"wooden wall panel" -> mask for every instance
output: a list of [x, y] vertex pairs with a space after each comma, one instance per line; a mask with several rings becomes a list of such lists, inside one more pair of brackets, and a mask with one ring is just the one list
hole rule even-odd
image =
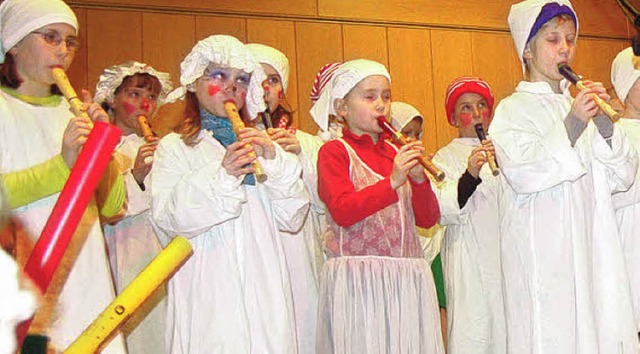
[[144, 61], [159, 70], [169, 72], [175, 83], [179, 82], [180, 68], [180, 63], [189, 52], [195, 44], [195, 16], [187, 15], [164, 14], [152, 13], [145, 13], [143, 16], [143, 29], [142, 33], [143, 53]]
[[106, 67], [128, 60], [142, 60], [142, 14], [138, 12], [133, 12], [102, 10], [87, 10], [87, 37], [88, 59], [88, 87], [93, 91], [100, 75]]
[[431, 54], [432, 48], [431, 43], [430, 30], [399, 28], [390, 27], [388, 31], [389, 61], [389, 67], [392, 78], [392, 96], [394, 101], [399, 101], [411, 104], [418, 109], [424, 118], [423, 131], [423, 144], [428, 152], [435, 152], [437, 148], [437, 143], [433, 87], [432, 59]]
[[513, 41], [509, 35], [504, 33], [471, 32], [473, 64], [472, 74], [481, 78], [488, 82], [492, 89], [496, 100], [496, 104], [503, 98], [513, 93], [517, 84], [522, 80], [523, 76], [522, 67], [518, 58]]
[[[163, 14], [154, 13], [144, 13], [142, 18], [143, 58], [144, 62], [159, 70], [169, 73], [175, 86], [180, 84], [180, 64], [195, 44], [195, 17], [191, 15]], [[168, 105], [152, 119], [148, 122], [158, 133], [163, 134], [178, 126], [182, 118], [182, 102], [177, 102], [176, 104]]]
[[386, 27], [376, 26], [348, 25], [343, 25], [343, 35], [344, 57], [345, 61], [362, 58], [373, 60], [381, 63], [388, 67], [388, 59], [387, 38]]
[[[405, 23], [412, 24], [445, 26], [470, 29], [477, 28], [506, 30], [508, 26], [506, 21], [511, 5], [521, 0], [491, 0], [479, 1], [457, 0], [398, 0], [390, 1], [368, 0], [349, 1], [335, 0], [287, 0], [265, 1], [241, 0], [184, 0], [180, 1], [170, 0], [68, 0], [69, 5], [114, 6], [144, 8], [167, 11], [202, 11], [245, 14], [272, 15], [287, 17], [295, 16], [309, 18], [319, 18], [331, 20], [341, 19], [383, 22], [396, 24]], [[573, 0], [572, 2], [580, 19], [583, 34], [602, 36], [629, 36], [629, 30], [623, 14], [615, 0]]]
[[246, 41], [246, 19], [242, 18], [211, 16], [199, 15], [195, 17], [196, 24], [195, 25], [195, 35], [196, 41], [203, 39], [211, 35], [218, 34], [224, 34], [233, 36], [244, 42]]
[[[171, 0], [69, 0], [79, 17], [83, 47], [77, 55], [69, 73], [71, 80], [77, 88], [88, 87], [92, 92], [99, 75], [106, 66], [130, 59], [142, 60], [172, 73], [174, 82], [178, 84], [178, 65], [195, 41], [212, 34], [230, 34], [244, 41], [260, 42], [280, 48], [290, 59], [291, 73], [288, 97], [298, 112], [296, 126], [314, 134], [318, 129], [308, 113], [310, 105], [308, 94], [317, 70], [326, 63], [365, 57], [381, 62], [388, 66], [392, 75], [394, 99], [404, 100], [417, 106], [427, 118], [425, 144], [428, 150], [444, 145], [457, 135], [456, 130], [447, 124], [443, 106], [445, 88], [454, 77], [472, 74], [481, 76], [491, 84], [498, 99], [510, 94], [521, 77], [520, 67], [507, 30], [506, 18], [510, 5], [520, 0], [490, 0], [479, 2], [460, 0], [395, 0], [391, 2], [322, 0], [277, 0], [273, 2], [255, 2], [247, 0], [186, 0], [179, 2]], [[626, 43], [629, 33], [628, 23], [613, 0], [573, 0], [575, 7], [581, 19], [581, 36], [575, 70], [586, 77], [604, 81], [608, 86], [610, 60]], [[180, 103], [163, 108], [171, 116], [181, 113], [182, 107]], [[433, 24], [440, 28], [428, 28]]]
[[318, 11], [320, 17], [344, 18], [397, 23], [407, 23], [456, 26], [494, 28], [505, 28], [509, 5], [515, 1], [496, 0], [478, 1], [457, 0], [441, 1], [417, 0], [404, 0], [386, 1], [370, 0], [350, 1], [318, 0]]
[[304, 16], [316, 16], [317, 12], [316, 5], [316, 0], [282, 0], [264, 1], [242, 0], [183, 0], [179, 1], [173, 0], [67, 0], [70, 5], [84, 4], [82, 5], [115, 5], [131, 7], [144, 7], [157, 9], [190, 10], [229, 12], [244, 14], [250, 13], [263, 14], [274, 14], [281, 15], [286, 14]]
[[[349, 1], [327, 0], [318, 0], [318, 11], [321, 18], [329, 18], [354, 19], [395, 23], [408, 23], [456, 27], [461, 28], [478, 28], [508, 30], [507, 18], [511, 5], [521, 0], [491, 0], [479, 1], [457, 0], [440, 1], [426, 0], [399, 0], [389, 1], [369, 0]], [[623, 14], [614, 0], [574, 0], [573, 3], [580, 20], [583, 34], [610, 36], [628, 36], [627, 25]]]
[[628, 22], [624, 16], [624, 14], [617, 4], [615, 0], [573, 0], [572, 3], [577, 14], [580, 24], [580, 35], [620, 36], [625, 37], [629, 35]]
[[72, 85], [77, 91], [81, 89], [89, 89], [92, 95], [95, 88], [89, 88], [87, 82], [87, 75], [86, 75], [88, 66], [87, 59], [88, 54], [87, 43], [87, 33], [86, 10], [82, 9], [73, 9], [79, 22], [79, 39], [82, 46], [75, 56], [72, 64], [68, 70], [67, 74]]
[[471, 74], [473, 58], [471, 44], [471, 33], [463, 31], [432, 30], [431, 34], [432, 46], [432, 60], [434, 79], [433, 78], [435, 114], [437, 137], [437, 144], [438, 148], [442, 147], [449, 143], [452, 139], [458, 136], [457, 128], [453, 127], [448, 123], [444, 106], [446, 89], [451, 82], [457, 77]]
[[308, 113], [312, 103], [309, 99], [309, 94], [315, 77], [320, 68], [324, 65], [332, 62], [343, 61], [342, 32], [341, 25], [337, 24], [302, 22], [295, 23], [298, 78], [299, 106], [300, 129], [315, 135], [319, 128]]
[[289, 74], [288, 87], [286, 93], [286, 98], [294, 110], [294, 126], [299, 127], [298, 92], [297, 78], [298, 76], [297, 65], [296, 44], [295, 27], [293, 21], [283, 21], [265, 20], [249, 19], [247, 22], [247, 42], [264, 44], [280, 50], [289, 60]]
[[617, 40], [591, 39], [586, 38], [582, 38], [578, 40], [576, 59], [572, 65], [572, 68], [586, 79], [602, 82], [607, 87], [613, 87], [610, 79], [611, 73], [611, 64], [616, 55], [624, 48], [629, 46], [628, 42]]

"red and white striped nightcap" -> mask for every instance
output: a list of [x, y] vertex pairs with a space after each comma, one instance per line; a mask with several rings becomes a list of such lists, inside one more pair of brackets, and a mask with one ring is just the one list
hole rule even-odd
[[493, 112], [494, 101], [494, 97], [490, 87], [487, 82], [477, 77], [464, 76], [466, 77], [460, 77], [454, 80], [447, 88], [445, 102], [445, 107], [448, 121], [452, 126], [456, 124], [453, 121], [453, 114], [456, 102], [464, 93], [476, 93], [483, 97], [486, 101], [490, 112]]
[[318, 99], [323, 89], [326, 85], [331, 79], [335, 71], [339, 68], [342, 63], [340, 62], [335, 62], [326, 64], [320, 69], [315, 78], [311, 90], [310, 95], [310, 99], [314, 104]]

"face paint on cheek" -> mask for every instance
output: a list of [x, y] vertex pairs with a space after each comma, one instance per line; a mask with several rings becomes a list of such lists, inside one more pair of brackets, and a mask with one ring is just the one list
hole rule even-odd
[[283, 91], [279, 91], [278, 94], [278, 99], [282, 99], [284, 96], [284, 95]]
[[266, 85], [264, 87], [263, 85], [263, 89], [265, 92], [269, 92], [270, 91], [270, 87]]
[[124, 101], [123, 106], [127, 115], [131, 115], [132, 114], [136, 111], [136, 107], [133, 105], [127, 102], [125, 102]]
[[491, 115], [488, 109], [487, 109], [482, 112], [482, 121], [487, 127], [489, 124], [491, 119]]
[[209, 96], [213, 96], [222, 90], [221, 89], [219, 86], [211, 84], [211, 85], [208, 86], [208, 92]]
[[472, 114], [466, 113], [460, 113], [460, 123], [462, 127], [468, 127], [471, 125], [473, 118]]

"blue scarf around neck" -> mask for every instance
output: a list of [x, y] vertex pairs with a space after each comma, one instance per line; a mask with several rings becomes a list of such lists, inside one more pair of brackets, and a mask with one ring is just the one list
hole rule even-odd
[[[217, 117], [200, 106], [201, 127], [211, 133], [214, 139], [221, 143], [225, 148], [237, 141], [237, 137], [228, 118]], [[249, 185], [256, 185], [254, 173], [245, 175], [243, 183]]]

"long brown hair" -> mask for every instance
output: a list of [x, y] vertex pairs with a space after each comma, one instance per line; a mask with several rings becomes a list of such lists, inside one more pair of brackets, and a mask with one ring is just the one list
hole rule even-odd
[[15, 62], [12, 54], [6, 52], [5, 56], [5, 60], [3, 64], [0, 64], [0, 85], [11, 88], [16, 89], [22, 84], [22, 81], [17, 74]]
[[177, 132], [181, 134], [181, 138], [187, 146], [195, 146], [199, 141], [197, 137], [202, 125], [198, 100], [195, 92], [187, 91], [184, 101], [184, 117], [179, 127]]
[[[23, 81], [19, 76], [16, 69], [16, 64], [12, 54], [8, 52], [5, 55], [4, 63], [0, 64], [0, 85], [6, 87], [14, 89], [18, 89], [23, 82]], [[63, 95], [57, 86], [58, 85], [52, 84], [50, 90], [51, 94], [58, 95]]]

